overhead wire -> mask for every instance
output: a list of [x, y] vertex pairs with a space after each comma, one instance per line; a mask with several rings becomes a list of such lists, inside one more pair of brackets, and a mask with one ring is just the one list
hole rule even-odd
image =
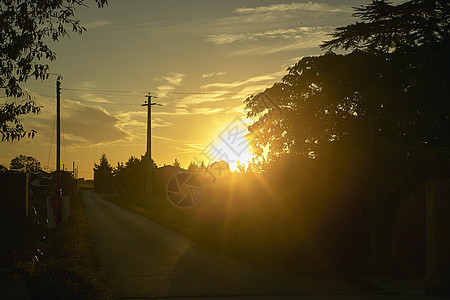
[[56, 120], [56, 116], [55, 116], [53, 124], [53, 127], [51, 136], [50, 147], [48, 156], [47, 165], [47, 169], [49, 169], [49, 164], [50, 160], [51, 152], [53, 145], [53, 139], [55, 130]]
[[[145, 94], [149, 92], [147, 91], [127, 90], [119, 90], [99, 89], [87, 88], [67, 87], [63, 87], [62, 90], [83, 92], [104, 93], [124, 93], [133, 94], [137, 96], [142, 97], [141, 96], [137, 94]], [[178, 95], [206, 95], [223, 94], [223, 92], [202, 92], [196, 91], [174, 92], [170, 90], [157, 90], [159, 91], [154, 91], [154, 93], [168, 93]], [[54, 86], [30, 82], [27, 82], [27, 84], [51, 88], [54, 88]]]
[[[65, 141], [64, 124], [63, 126], [64, 122], [63, 123], [64, 118], [61, 118], [61, 130], [62, 132], [61, 137], [62, 135], [63, 148], [65, 161], [65, 165], [68, 166], [67, 161], [66, 143]], [[64, 171], [64, 168], [63, 169]]]
[[[61, 90], [76, 92], [87, 92], [95, 94], [108, 95], [118, 97], [142, 97], [142, 94], [147, 94], [149, 91], [124, 90], [100, 89], [86, 88], [66, 87]], [[169, 90], [161, 90], [153, 92], [156, 94], [161, 93], [168, 93], [174, 95], [211, 95], [224, 94], [224, 92], [199, 92], [195, 91], [193, 92], [189, 91], [185, 92], [176, 92]], [[129, 105], [134, 103], [125, 103], [103, 102], [88, 100], [82, 100], [78, 99], [74, 100], [82, 103], [94, 103], [98, 105]], [[49, 169], [51, 150], [53, 146], [54, 135], [55, 129], [56, 120], [55, 118], [53, 125], [50, 147], [47, 163], [47, 168]], [[63, 122], [61, 122], [63, 142], [63, 146], [65, 158], [65, 162], [67, 166], [67, 159], [66, 142], [65, 142]], [[27, 82], [27, 84], [39, 86], [47, 88], [55, 88], [54, 86], [39, 83]], [[221, 115], [217, 115], [214, 117], [220, 117], [224, 119], [229, 119], [228, 117]], [[7, 96], [4, 96], [0, 98], [4, 98]], [[163, 100], [166, 96], [162, 97]], [[160, 107], [159, 109], [165, 110]]]
[[[143, 94], [149, 93], [144, 91], [130, 90], [117, 90], [88, 88], [70, 87], [63, 87], [62, 90], [76, 92], [91, 92], [89, 93], [108, 95], [116, 97], [121, 97], [126, 96], [127, 98], [132, 97], [137, 97], [141, 98]], [[158, 95], [158, 92], [165, 93], [169, 93], [175, 95], [212, 95], [223, 94], [223, 92], [175, 92], [168, 90], [154, 92]], [[85, 100], [77, 99], [73, 101], [77, 101], [83, 103], [87, 103], [94, 104], [100, 106], [104, 105], [123, 106], [127, 106], [135, 104], [133, 103], [126, 103], [108, 102], [104, 102], [89, 100]], [[55, 88], [49, 85], [37, 83], [27, 83], [29, 84], [51, 88]], [[215, 115], [225, 119], [227, 116]], [[168, 96], [166, 96], [159, 98], [163, 100]]]
[[[113, 96], [142, 97], [141, 95], [149, 92], [147, 91], [125, 90], [96, 89], [89, 88], [63, 87], [62, 90], [76, 92], [88, 92], [96, 94], [110, 95]], [[158, 94], [158, 92], [163, 93], [169, 93], [175, 95], [211, 95], [224, 94], [224, 92], [189, 92], [191, 91], [183, 92], [176, 92], [169, 90], [162, 90], [154, 92], [154, 93]], [[129, 105], [133, 103], [121, 103], [101, 102], [89, 100], [82, 100], [78, 99], [74, 100], [82, 103], [94, 103], [98, 105]], [[49, 168], [49, 164], [51, 153], [51, 149], [53, 145], [53, 139], [55, 128], [55, 119], [53, 126], [52, 134], [49, 153], [47, 163], [47, 168]], [[63, 145], [65, 157], [65, 162], [67, 166], [67, 157], [66, 144], [64, 136], [64, 130], [62, 122], [61, 122], [63, 141]], [[27, 82], [27, 84], [49, 88], [53, 88], [55, 86], [38, 83], [31, 82]], [[219, 115], [215, 115], [224, 118], [229, 119], [225, 116]], [[4, 96], [0, 98], [7, 97]]]

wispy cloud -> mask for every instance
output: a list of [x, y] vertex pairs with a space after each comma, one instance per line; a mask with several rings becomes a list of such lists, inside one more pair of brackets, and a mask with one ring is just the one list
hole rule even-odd
[[86, 140], [88, 145], [96, 145], [121, 141], [129, 139], [129, 134], [118, 126], [120, 123], [120, 119], [112, 115], [102, 107], [86, 105], [76, 101], [64, 100], [65, 116], [63, 123], [66, 133], [73, 137], [73, 141]]
[[175, 87], [171, 85], [160, 85], [162, 86], [157, 86], [157, 90], [160, 92], [169, 91], [171, 91], [175, 89]]
[[185, 143], [184, 145], [194, 150], [198, 150], [203, 151], [205, 147], [205, 145], [203, 144], [189, 143]]
[[271, 74], [258, 76], [246, 79], [247, 80], [240, 81], [236, 81], [228, 83], [212, 83], [204, 85], [201, 86], [202, 89], [219, 88], [224, 89], [229, 89], [239, 87], [250, 83], [261, 82], [274, 81], [272, 80], [279, 79], [275, 76], [279, 73], [274, 73], [276, 74]]
[[290, 12], [303, 11], [340, 12], [348, 12], [352, 10], [349, 7], [341, 5], [337, 6], [333, 6], [328, 4], [322, 3], [315, 3], [311, 2], [301, 3], [296, 3], [294, 2], [289, 4], [275, 4], [267, 6], [261, 6], [252, 8], [246, 7], [239, 8], [235, 10], [235, 13], [244, 14], [265, 14], [269, 13]]
[[[62, 133], [65, 147], [71, 149], [83, 147], [90, 148], [129, 140], [131, 136], [127, 131], [120, 128], [120, 119], [112, 115], [104, 108], [94, 105], [87, 104], [65, 98], [61, 102], [61, 115]], [[54, 100], [32, 93], [33, 99], [43, 106], [41, 113], [36, 116], [26, 116], [26, 122], [32, 128], [38, 131], [38, 137], [41, 143], [51, 142], [54, 132], [55, 119], [54, 115], [55, 107]]]
[[[316, 50], [317, 46], [324, 40], [323, 37], [325, 34], [322, 36], [318, 36], [314, 39], [306, 40], [300, 40], [300, 39], [284, 43], [280, 45], [277, 44], [269, 46], [263, 47], [249, 47], [245, 49], [239, 49], [228, 53], [229, 56], [246, 56], [250, 55], [255, 56], [260, 56], [267, 55], [284, 52], [311, 49]], [[308, 54], [309, 56], [313, 54]]]
[[176, 87], [181, 86], [185, 75], [184, 73], [173, 72], [169, 72], [165, 75], [160, 77], [155, 78], [155, 79], [160, 81], [164, 81], [164, 84], [161, 85], [157, 87], [157, 92], [159, 97], [165, 97], [172, 91], [176, 89]]
[[[121, 121], [118, 117], [111, 115], [108, 111], [101, 107], [94, 105], [87, 104], [65, 98], [61, 100], [62, 105], [61, 114], [62, 131], [66, 147], [94, 147], [100, 145], [109, 144], [121, 141], [129, 141], [130, 135], [127, 131], [120, 128]], [[39, 104], [43, 106], [41, 113], [36, 116], [26, 116], [27, 124], [38, 131], [38, 137], [44, 142], [50, 141], [53, 135], [55, 118], [54, 115], [55, 106], [54, 99], [50, 99], [34, 93], [31, 95]]]
[[180, 141], [178, 140], [166, 137], [164, 137], [152, 134], [152, 139], [157, 139], [162, 141], [169, 142], [177, 143]]
[[202, 78], [209, 78], [215, 76], [219, 76], [228, 74], [225, 72], [211, 72], [213, 73], [204, 74], [203, 73]]
[[[126, 112], [122, 112], [116, 115], [119, 120], [117, 127], [129, 134], [130, 138], [145, 138], [147, 125], [147, 111], [128, 111]], [[165, 119], [160, 117], [154, 116], [152, 119], [151, 124], [152, 128], [161, 127], [169, 127], [173, 125], [172, 123]]]
[[152, 128], [155, 127], [168, 127], [173, 126], [173, 123], [172, 123], [161, 118], [153, 118], [152, 121]]
[[[222, 101], [228, 99], [228, 98], [224, 96], [229, 92], [227, 91], [224, 91], [220, 92], [216, 92], [209, 94], [189, 95], [180, 100], [181, 105], [182, 104], [189, 104], [189, 105], [202, 103], [207, 102], [215, 102]], [[185, 108], [181, 107], [177, 109], [179, 113], [187, 112], [191, 111]]]
[[186, 74], [174, 72], [170, 72], [166, 75], [161, 77], [161, 79], [163, 79], [167, 81], [170, 85], [181, 86], [182, 81]]
[[154, 28], [155, 25], [165, 24], [171, 21], [171, 20], [167, 19], [169, 20], [164, 20], [149, 22], [140, 23], [132, 24], [127, 24], [123, 27], [128, 28]]
[[[178, 101], [175, 109], [174, 109], [175, 113], [180, 115], [185, 114], [219, 114], [227, 110], [226, 106], [229, 105], [233, 106], [237, 104], [227, 103], [227, 101], [235, 102], [236, 99], [243, 100], [250, 95], [261, 90], [279, 80], [285, 74], [285, 70], [274, 72], [274, 73], [251, 77], [244, 80], [228, 82], [213, 82], [199, 86], [203, 93], [188, 95], [182, 98]], [[173, 114], [174, 112], [155, 112], [155, 114]], [[238, 105], [242, 106], [241, 101]]]
[[197, 114], [201, 114], [205, 115], [221, 113], [225, 111], [227, 109], [223, 108], [216, 108], [202, 107], [198, 107], [200, 108], [196, 108], [192, 109], [192, 113]]
[[236, 42], [249, 41], [255, 41], [265, 39], [309, 39], [318, 35], [323, 36], [333, 28], [317, 27], [299, 27], [295, 28], [289, 28], [283, 29], [269, 30], [262, 32], [243, 33], [235, 34], [222, 34], [208, 35], [205, 40], [219, 45], [224, 44], [228, 44]]
[[113, 102], [105, 98], [96, 96], [94, 94], [90, 93], [85, 93], [80, 95], [80, 97], [84, 99], [83, 101], [95, 103], [102, 103], [104, 104], [113, 103]]
[[204, 40], [218, 46], [228, 46], [226, 55], [233, 56], [265, 55], [291, 51], [296, 51], [315, 47], [315, 51], [319, 51], [318, 47], [323, 40], [327, 39], [327, 34], [331, 33], [343, 20], [347, 20], [353, 10], [349, 5], [333, 3], [329, 4], [310, 2], [300, 3], [296, 2], [252, 7], [241, 7], [234, 10], [232, 16], [218, 20], [213, 28], [204, 36]]
[[87, 23], [82, 24], [85, 28], [89, 30], [90, 29], [97, 29], [103, 27], [109, 26], [114, 24], [115, 22], [110, 20], [106, 20], [102, 19], [104, 20], [97, 20]]

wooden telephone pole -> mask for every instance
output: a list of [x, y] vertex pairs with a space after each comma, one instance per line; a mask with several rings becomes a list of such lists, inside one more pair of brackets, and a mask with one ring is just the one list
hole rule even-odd
[[149, 92], [147, 96], [146, 94], [147, 100], [142, 106], [147, 106], [148, 110], [147, 123], [147, 140], [146, 163], [146, 203], [149, 207], [151, 203], [152, 186], [152, 171], [151, 148], [151, 106], [156, 105], [162, 106], [163, 105], [153, 102], [152, 104], [151, 99], [154, 98], [158, 98], [154, 96], [152, 96]]
[[59, 176], [60, 170], [60, 137], [61, 139], [60, 126], [61, 106], [60, 102], [61, 102], [60, 98], [61, 92], [61, 79], [59, 76], [56, 82], [56, 86], [57, 106], [57, 120], [56, 124], [57, 128], [57, 140], [56, 161], [56, 172], [57, 176]]

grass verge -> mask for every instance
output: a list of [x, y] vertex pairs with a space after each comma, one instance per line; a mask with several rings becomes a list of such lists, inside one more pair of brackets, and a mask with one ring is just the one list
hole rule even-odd
[[36, 264], [34, 270], [27, 264], [22, 264], [22, 268], [18, 268], [27, 287], [29, 293], [32, 299], [110, 299], [111, 295], [108, 289], [99, 278], [101, 278], [99, 263], [91, 236], [80, 193], [79, 193], [71, 200], [71, 215], [68, 221], [64, 224], [50, 231], [48, 235], [49, 237], [50, 245], [40, 262]]

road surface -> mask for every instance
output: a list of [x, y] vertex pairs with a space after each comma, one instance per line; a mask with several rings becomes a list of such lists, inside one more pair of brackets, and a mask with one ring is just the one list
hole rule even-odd
[[237, 299], [276, 299], [280, 298], [295, 299], [399, 299], [393, 295], [374, 295], [367, 291], [351, 284], [330, 279], [317, 279], [301, 277], [294, 274], [251, 266], [206, 250], [185, 237], [160, 226], [149, 220], [112, 203], [102, 199], [100, 195], [89, 191], [83, 191], [83, 201], [93, 237], [105, 276], [106, 283], [111, 289], [115, 299], [145, 299], [183, 297], [191, 299], [200, 298], [226, 299], [233, 296]]

